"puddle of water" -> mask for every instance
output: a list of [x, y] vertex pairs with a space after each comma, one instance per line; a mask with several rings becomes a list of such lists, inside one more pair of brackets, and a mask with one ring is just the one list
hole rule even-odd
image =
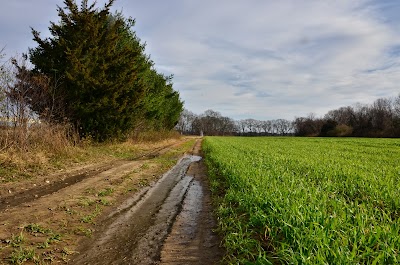
[[182, 211], [179, 217], [181, 223], [182, 221], [182, 226], [180, 227], [182, 234], [187, 235], [188, 242], [196, 232], [198, 225], [199, 220], [198, 217], [202, 209], [203, 189], [199, 181], [194, 180], [192, 184], [189, 189], [183, 205]]
[[189, 156], [189, 157], [192, 163], [193, 162], [197, 162], [201, 160], [203, 158], [201, 156], [193, 155]]
[[88, 246], [85, 254], [77, 256], [73, 264], [85, 264], [89, 263], [96, 264], [153, 264], [157, 259], [162, 243], [166, 237], [173, 222], [180, 209], [188, 189], [193, 180], [193, 176], [187, 176], [186, 173], [191, 163], [202, 160], [200, 156], [185, 156], [170, 170], [166, 173], [153, 185], [124, 204], [115, 212], [110, 215], [116, 219], [109, 224], [100, 237], [94, 242]]
[[169, 233], [169, 228], [173, 223], [175, 218], [179, 211], [179, 205], [183, 202], [186, 193], [194, 177], [184, 176], [171, 191], [158, 212], [155, 216], [155, 222], [147, 231], [141, 239], [132, 254], [131, 260], [133, 261], [133, 264], [154, 264], [157, 259], [157, 256], [160, 251], [161, 245]]
[[217, 227], [212, 215], [212, 210], [210, 194], [206, 181], [206, 169], [199, 156], [195, 156], [190, 158], [201, 162], [197, 163], [193, 163], [185, 175], [194, 177], [183, 201], [182, 209], [174, 222], [170, 232], [162, 247], [160, 255], [160, 265], [183, 265], [218, 264], [222, 257], [222, 252], [219, 246], [220, 242], [219, 238], [212, 231]]

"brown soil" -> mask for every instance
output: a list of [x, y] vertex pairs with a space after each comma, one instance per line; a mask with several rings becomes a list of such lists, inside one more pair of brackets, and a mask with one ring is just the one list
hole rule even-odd
[[169, 143], [164, 143], [160, 146], [156, 146], [153, 150], [149, 151], [127, 160], [114, 160], [86, 165], [70, 169], [66, 171], [57, 172], [48, 176], [41, 176], [31, 180], [16, 182], [12, 182], [1, 184], [0, 197], [0, 211], [9, 207], [13, 207], [23, 203], [35, 200], [45, 195], [53, 193], [61, 189], [75, 184], [85, 179], [96, 175], [97, 174], [127, 163], [127, 161], [136, 161], [149, 159], [157, 157], [163, 154], [179, 143], [175, 142]]
[[[197, 156], [200, 151], [200, 139], [192, 150], [193, 155], [187, 155], [181, 158], [177, 164], [165, 174], [161, 175], [183, 152], [182, 145], [189, 140], [185, 138], [171, 142], [164, 142], [143, 154], [128, 160], [116, 160], [89, 165], [22, 182], [0, 184], [0, 264], [8, 264], [12, 256], [16, 257], [25, 250], [35, 251], [35, 258], [28, 258], [27, 265], [36, 261], [54, 263], [87, 264], [203, 264], [206, 259], [211, 264], [217, 263], [221, 258], [222, 251], [219, 247], [219, 239], [212, 233], [215, 223], [212, 217], [210, 201], [203, 162]], [[33, 224], [45, 228], [40, 231], [25, 228]]]

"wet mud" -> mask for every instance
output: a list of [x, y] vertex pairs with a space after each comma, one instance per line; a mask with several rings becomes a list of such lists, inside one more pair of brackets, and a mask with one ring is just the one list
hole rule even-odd
[[223, 251], [220, 247], [220, 240], [213, 231], [217, 226], [212, 214], [212, 208], [205, 167], [199, 154], [201, 141], [198, 141], [191, 155], [184, 156], [171, 170], [166, 173], [155, 183], [151, 186], [142, 190], [127, 200], [105, 218], [92, 238], [82, 243], [78, 254], [71, 259], [70, 264], [206, 264], [218, 264], [222, 257]]
[[206, 170], [203, 162], [200, 161], [191, 165], [186, 175], [193, 177], [193, 180], [187, 192], [181, 211], [173, 225], [170, 233], [163, 245], [160, 257], [160, 263], [165, 265], [170, 264], [216, 264], [220, 263], [223, 254], [223, 250], [220, 246], [220, 238], [213, 232], [217, 225], [212, 213], [211, 195], [208, 186], [207, 178], [205, 174]]

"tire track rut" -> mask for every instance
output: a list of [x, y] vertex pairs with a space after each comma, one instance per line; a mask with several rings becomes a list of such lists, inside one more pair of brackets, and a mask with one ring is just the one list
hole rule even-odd
[[[179, 142], [160, 147], [146, 153], [138, 155], [129, 159], [121, 160], [116, 160], [101, 164], [97, 164], [66, 176], [62, 177], [59, 180], [50, 182], [46, 185], [33, 187], [33, 188], [18, 192], [8, 196], [0, 196], [0, 211], [2, 211], [9, 208], [18, 206], [24, 203], [29, 203], [42, 197], [56, 192], [67, 187], [77, 184], [86, 179], [90, 178], [114, 168], [120, 167], [133, 161], [138, 161], [156, 158], [167, 151], [174, 146], [175, 146], [181, 143]], [[53, 179], [51, 176], [49, 179]]]
[[216, 227], [216, 223], [212, 213], [211, 199], [205, 172], [205, 166], [199, 155], [201, 140], [196, 143], [191, 155], [186, 155], [169, 171], [162, 176], [155, 184], [135, 194], [107, 216], [92, 239], [87, 239], [78, 249], [79, 253], [71, 259], [70, 264], [100, 265], [105, 264], [202, 264], [206, 261], [210, 264], [216, 264], [221, 260], [223, 251], [220, 247], [220, 239], [212, 232]]

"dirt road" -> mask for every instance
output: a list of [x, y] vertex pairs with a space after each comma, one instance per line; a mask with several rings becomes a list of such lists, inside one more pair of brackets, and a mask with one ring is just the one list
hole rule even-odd
[[212, 217], [209, 194], [206, 185], [204, 166], [199, 155], [200, 140], [194, 149], [194, 154], [186, 155], [156, 183], [151, 187], [143, 190], [134, 197], [129, 199], [118, 209], [109, 215], [97, 237], [87, 241], [79, 251], [81, 253], [72, 260], [72, 264], [202, 264], [206, 261], [210, 264], [216, 264], [221, 258], [221, 251], [218, 238], [212, 233], [215, 223]]
[[[205, 264], [218, 264], [223, 252], [219, 246], [220, 240], [212, 231], [215, 227], [205, 169], [200, 152], [201, 140], [197, 140], [191, 152], [184, 155], [173, 168], [160, 177], [160, 160], [170, 157], [166, 153], [174, 151], [183, 141], [165, 144], [146, 154], [133, 158], [129, 161], [117, 161], [84, 167], [66, 175], [61, 175], [52, 182], [18, 192], [6, 193], [7, 187], [3, 187], [0, 196], [0, 252], [4, 265], [11, 261], [10, 257], [24, 254], [28, 251], [34, 250], [35, 256], [24, 259], [31, 263], [36, 261], [63, 262], [70, 264]], [[37, 226], [43, 229], [31, 230]], [[60, 235], [54, 241], [55, 235]]]

